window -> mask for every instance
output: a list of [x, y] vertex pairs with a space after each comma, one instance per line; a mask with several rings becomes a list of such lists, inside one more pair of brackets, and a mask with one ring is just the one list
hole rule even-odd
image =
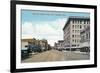
[[88, 25], [88, 20], [87, 23]]
[[77, 35], [73, 36], [76, 37], [76, 36]]
[[76, 40], [75, 41], [76, 43]]
[[75, 27], [78, 28], [78, 25]]
[[87, 23], [88, 25], [88, 20]]
[[79, 20], [78, 23], [79, 25]]
[[79, 29], [79, 24], [78, 27]]
[[28, 45], [25, 45], [25, 47], [28, 47]]
[[86, 21], [84, 21], [84, 24], [86, 24]]
[[74, 35], [71, 36], [74, 37]]
[[73, 31], [76, 33], [76, 30]]
[[79, 33], [79, 30], [76, 31]]
[[75, 27], [76, 29], [76, 24]]
[[80, 24], [82, 24], [82, 21], [80, 21]]
[[73, 46], [77, 46], [73, 44], [72, 46], [75, 47]]
[[82, 28], [81, 24], [80, 26], [80, 30]]
[[74, 43], [74, 38], [73, 41]]
[[74, 23], [74, 20], [71, 22]]
[[74, 24], [73, 27], [74, 29]]
[[74, 30], [73, 31], [74, 33]]
[[86, 23], [87, 25], [87, 20]]
[[86, 39], [88, 39], [88, 34], [86, 34]]
[[90, 31], [89, 33], [89, 39], [90, 37]]

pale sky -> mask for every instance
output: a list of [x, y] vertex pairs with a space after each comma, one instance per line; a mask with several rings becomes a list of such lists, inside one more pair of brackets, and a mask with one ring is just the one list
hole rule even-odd
[[51, 46], [53, 46], [55, 41], [56, 42], [59, 40], [63, 40], [63, 30], [62, 30], [65, 24], [66, 23], [69, 16], [80, 16], [89, 17], [90, 14], [89, 13], [85, 13], [79, 12], [78, 13], [74, 12], [62, 12], [46, 11], [37, 11], [27, 10], [23, 10], [21, 11], [21, 15], [22, 31], [22, 38], [31, 38], [42, 39], [46, 39]]

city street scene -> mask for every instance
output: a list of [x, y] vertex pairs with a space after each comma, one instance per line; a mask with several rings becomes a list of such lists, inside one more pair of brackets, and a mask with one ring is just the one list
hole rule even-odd
[[90, 25], [90, 13], [80, 12], [73, 12], [53, 11], [46, 11], [40, 10], [42, 11], [34, 10], [23, 10], [21, 11], [21, 15], [22, 21], [21, 19], [22, 26], [21, 24], [22, 28], [21, 31], [22, 35], [21, 42], [21, 62], [23, 63], [27, 63], [44, 62], [63, 61], [68, 61], [85, 60], [90, 60]]

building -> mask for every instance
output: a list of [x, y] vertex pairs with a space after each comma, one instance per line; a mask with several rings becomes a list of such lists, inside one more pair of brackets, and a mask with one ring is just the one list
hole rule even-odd
[[28, 49], [28, 46], [31, 45], [36, 45], [35, 41], [36, 43], [36, 39], [35, 38], [31, 39], [29, 38], [27, 39], [21, 39], [21, 49]]
[[21, 41], [21, 45], [22, 47], [20, 48], [25, 48], [29, 46], [30, 44], [30, 46], [34, 46], [41, 47], [41, 48], [43, 51], [48, 49], [48, 44], [47, 40], [44, 39], [42, 40], [37, 39], [33, 38], [34, 39], [22, 39]]
[[80, 33], [81, 37], [80, 45], [82, 53], [83, 52], [90, 52], [90, 25], [88, 25], [87, 28], [83, 29]]
[[56, 50], [63, 50], [64, 48], [63, 43], [64, 45], [63, 41], [64, 43], [64, 40], [60, 40], [56, 43], [55, 44], [54, 46]]
[[40, 45], [42, 49], [43, 51], [44, 49], [44, 51], [48, 49], [48, 44], [47, 40], [43, 39], [41, 40], [39, 40], [39, 44], [37, 45]]
[[78, 50], [80, 47], [80, 41], [81, 39], [80, 34], [81, 30], [85, 29], [88, 25], [89, 23], [90, 25], [90, 18], [88, 17], [80, 17], [74, 16], [76, 17], [69, 17], [68, 20], [63, 29], [64, 35], [64, 45], [66, 48], [67, 49], [74, 50]]

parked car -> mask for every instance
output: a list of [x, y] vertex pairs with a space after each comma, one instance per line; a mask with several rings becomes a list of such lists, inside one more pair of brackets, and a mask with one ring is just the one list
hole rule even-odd
[[32, 51], [35, 52], [42, 52], [42, 50], [41, 46], [37, 45], [39, 46], [35, 45], [33, 45], [32, 47]]
[[22, 48], [21, 51], [21, 58], [22, 60], [28, 58], [29, 57], [29, 53], [27, 48]]

